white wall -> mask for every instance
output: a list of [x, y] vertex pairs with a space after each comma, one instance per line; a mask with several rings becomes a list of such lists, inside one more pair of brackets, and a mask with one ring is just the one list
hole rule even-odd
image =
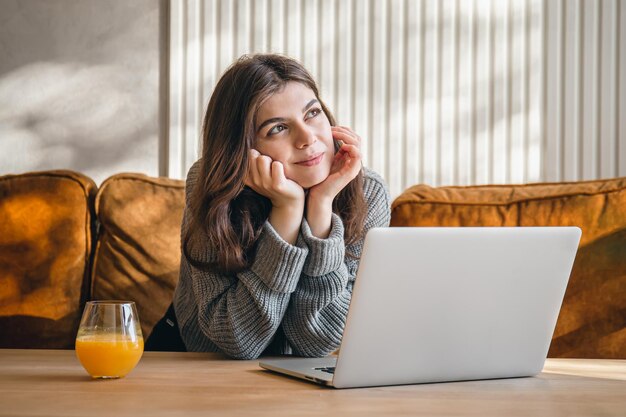
[[171, 0], [171, 26], [169, 175], [182, 178], [198, 154], [200, 124], [209, 96], [221, 72], [240, 54], [267, 51], [285, 53], [301, 60], [319, 82], [323, 96], [340, 123], [352, 126], [365, 138], [366, 163], [386, 177], [394, 196], [410, 185], [421, 182], [433, 185], [536, 182], [588, 179], [626, 175], [626, 0], [368, 0]]
[[128, 171], [157, 175], [159, 166], [159, 2], [152, 0], [53, 0], [0, 0], [0, 175], [47, 169], [72, 169], [89, 175], [98, 183], [111, 174]]

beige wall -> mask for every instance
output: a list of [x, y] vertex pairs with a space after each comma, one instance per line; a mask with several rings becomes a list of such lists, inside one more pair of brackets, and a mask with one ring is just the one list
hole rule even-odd
[[159, 1], [155, 0], [38, 0], [0, 0], [0, 175], [47, 169], [72, 169], [89, 175], [98, 183], [111, 174], [130, 170], [157, 176], [159, 152]]

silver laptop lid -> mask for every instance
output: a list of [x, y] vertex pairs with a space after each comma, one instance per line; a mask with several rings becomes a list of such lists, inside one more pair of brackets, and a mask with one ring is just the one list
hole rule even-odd
[[540, 372], [545, 360], [575, 256], [581, 233], [578, 227], [526, 227], [499, 228], [383, 228], [370, 230], [366, 237], [333, 382], [335, 387], [350, 387], [509, 377], [534, 375]]

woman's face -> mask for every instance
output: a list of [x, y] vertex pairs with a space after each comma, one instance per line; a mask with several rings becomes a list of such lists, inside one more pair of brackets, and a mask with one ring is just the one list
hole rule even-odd
[[255, 147], [262, 155], [266, 155], [283, 164], [286, 177], [294, 181], [306, 189], [324, 181], [329, 175], [334, 155], [334, 145], [330, 123], [313, 91], [303, 84], [296, 82], [288, 82], [282, 90], [269, 97], [262, 105], [257, 113], [256, 132], [257, 142]]

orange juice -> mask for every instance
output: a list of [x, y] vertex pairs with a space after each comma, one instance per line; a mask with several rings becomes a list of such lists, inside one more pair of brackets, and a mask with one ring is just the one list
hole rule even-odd
[[91, 376], [95, 378], [108, 377], [113, 378], [122, 377], [129, 373], [137, 364], [142, 356], [144, 344], [142, 337], [133, 336], [116, 333], [101, 333], [103, 334], [81, 335], [76, 340], [76, 353], [79, 360], [83, 366]]

